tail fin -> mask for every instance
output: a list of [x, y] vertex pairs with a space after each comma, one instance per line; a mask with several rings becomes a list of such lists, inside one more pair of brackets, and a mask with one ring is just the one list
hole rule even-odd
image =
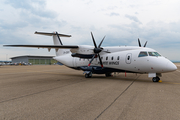
[[[53, 36], [53, 39], [54, 45], [63, 45], [61, 40], [60, 37], [71, 37], [71, 35], [59, 34], [56, 32], [51, 33], [39, 32], [36, 31], [35, 34], [37, 34], [49, 36]], [[70, 52], [70, 50], [68, 49], [56, 49], [56, 56], [59, 56], [64, 54], [65, 53], [66, 54]]]

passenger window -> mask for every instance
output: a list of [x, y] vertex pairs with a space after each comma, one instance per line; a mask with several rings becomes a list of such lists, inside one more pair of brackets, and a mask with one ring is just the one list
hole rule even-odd
[[106, 60], [108, 60], [108, 57], [106, 57]]
[[111, 59], [112, 61], [113, 59], [113, 55]]
[[118, 55], [117, 60], [119, 60], [119, 56]]
[[148, 56], [147, 52], [143, 51], [141, 52], [140, 52], [138, 57], [143, 57]]

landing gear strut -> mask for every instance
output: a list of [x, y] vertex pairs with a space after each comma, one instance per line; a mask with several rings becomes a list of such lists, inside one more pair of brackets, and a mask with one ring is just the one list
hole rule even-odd
[[86, 73], [85, 76], [85, 78], [91, 78], [92, 76], [92, 72], [88, 73]]
[[160, 78], [157, 76], [155, 77], [153, 77], [152, 80], [154, 82], [159, 82]]
[[106, 73], [105, 76], [108, 77], [112, 76], [111, 73]]

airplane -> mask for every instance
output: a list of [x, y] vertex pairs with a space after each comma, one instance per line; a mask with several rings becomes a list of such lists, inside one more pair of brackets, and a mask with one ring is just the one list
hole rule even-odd
[[99, 44], [100, 45], [97, 45], [92, 32], [91, 31], [91, 35], [93, 42], [94, 46], [86, 45], [63, 45], [62, 41], [61, 41], [60, 37], [71, 37], [71, 35], [61, 34], [57, 32], [48, 33], [46, 32], [37, 32], [36, 30], [35, 34], [50, 36], [54, 37], [53, 38], [54, 45], [5, 45], [3, 46], [10, 47], [22, 47], [43, 48], [47, 48], [49, 52], [51, 49], [55, 49], [56, 55], [56, 56], [52, 58], [68, 67], [76, 70], [80, 70], [84, 71], [85, 77], [86, 78], [91, 78], [93, 73], [94, 74], [105, 74], [107, 78], [108, 77], [114, 72], [118, 72], [133, 73], [148, 74], [148, 77], [152, 77], [152, 81], [154, 82], [158, 82], [160, 81], [160, 77], [162, 77], [162, 73], [171, 72], [177, 70], [177, 69], [176, 65], [171, 62], [171, 61], [159, 54], [156, 50], [149, 48], [146, 47], [147, 41], [142, 47], [139, 39], [138, 37], [138, 42], [139, 46], [121, 46], [105, 47], [101, 47], [102, 44], [105, 38], [105, 35], [103, 38]]

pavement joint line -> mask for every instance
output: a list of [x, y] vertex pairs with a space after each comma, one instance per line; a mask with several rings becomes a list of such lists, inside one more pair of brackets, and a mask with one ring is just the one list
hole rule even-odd
[[17, 74], [27, 73], [31, 73], [35, 72], [33, 73], [39, 72], [44, 73], [42, 72], [51, 71], [57, 71], [55, 70], [46, 70], [42, 71], [31, 71], [21, 72], [13, 73], [9, 73], [1, 74], [0, 72], [0, 75], [6, 75]]
[[36, 72], [44, 73], [57, 74], [59, 74], [60, 76], [61, 73], [50, 72], [38, 71]]
[[140, 76], [137, 76], [124, 90], [124, 91], [119, 94], [110, 105], [108, 105], [97, 117], [93, 120], [96, 120], [108, 109], [115, 103], [117, 99], [121, 97], [131, 86]]
[[33, 95], [34, 95], [45, 92], [57, 89], [65, 87], [71, 85], [77, 84], [82, 82], [86, 82], [88, 80], [85, 80], [81, 81], [74, 83], [69, 84], [62, 86], [49, 89], [41, 91], [34, 93], [24, 95], [17, 97], [6, 100], [0, 101], [0, 104], [6, 102], [18, 99], [26, 97]]

